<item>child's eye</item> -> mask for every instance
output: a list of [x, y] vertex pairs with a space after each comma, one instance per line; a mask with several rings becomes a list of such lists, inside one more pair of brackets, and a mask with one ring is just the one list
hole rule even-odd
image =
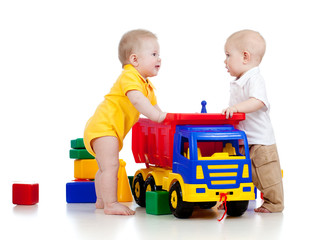
[[155, 56], [153, 57], [157, 56], [157, 53], [152, 53], [152, 56]]

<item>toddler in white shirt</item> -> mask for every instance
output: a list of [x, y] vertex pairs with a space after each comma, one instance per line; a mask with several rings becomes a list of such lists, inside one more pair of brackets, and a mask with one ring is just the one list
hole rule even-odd
[[[261, 207], [255, 209], [255, 212], [267, 213], [274, 212], [281, 212], [284, 208], [284, 198], [281, 169], [272, 126], [269, 115], [270, 106], [267, 98], [264, 80], [260, 74], [259, 67], [265, 52], [266, 46], [264, 38], [257, 32], [250, 30], [242, 30], [231, 35], [227, 40], [225, 46], [225, 51], [226, 57], [225, 61], [226, 67], [230, 75], [236, 77], [231, 83], [230, 88], [230, 98], [229, 107], [221, 111], [228, 118], [232, 116], [236, 112], [242, 112], [246, 113], [246, 120], [242, 121], [238, 126], [239, 129], [245, 131], [248, 139], [250, 156], [252, 163], [252, 177], [254, 185], [263, 193], [263, 203]], [[242, 146], [241, 152], [245, 151]]]

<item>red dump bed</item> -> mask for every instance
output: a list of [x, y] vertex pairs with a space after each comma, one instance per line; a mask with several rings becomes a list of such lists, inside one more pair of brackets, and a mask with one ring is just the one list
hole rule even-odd
[[168, 113], [165, 120], [161, 123], [156, 123], [148, 119], [142, 118], [132, 127], [132, 149], [136, 164], [137, 163], [145, 163], [148, 168], [149, 165], [154, 165], [166, 168], [172, 168], [173, 146], [174, 140], [174, 136], [176, 129], [176, 125], [218, 125], [227, 124], [236, 125], [241, 121], [245, 119], [245, 113], [235, 113], [232, 118], [226, 119], [226, 115], [219, 114], [197, 113], [193, 114], [185, 113]]

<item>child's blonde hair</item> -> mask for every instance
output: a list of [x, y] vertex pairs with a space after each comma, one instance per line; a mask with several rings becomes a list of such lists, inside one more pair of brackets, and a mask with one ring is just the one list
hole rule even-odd
[[245, 29], [247, 30], [242, 30], [234, 33], [226, 40], [229, 41], [234, 41], [234, 42], [240, 51], [248, 51], [255, 59], [259, 63], [261, 62], [266, 50], [266, 44], [265, 40], [262, 35], [258, 32], [251, 30]]
[[151, 32], [147, 30], [141, 29], [135, 29], [137, 30], [132, 30], [124, 34], [121, 39], [119, 45], [118, 51], [119, 59], [123, 66], [129, 63], [129, 57], [133, 54], [136, 49], [140, 48], [142, 41], [143, 38], [153, 38], [157, 39], [156, 35]]

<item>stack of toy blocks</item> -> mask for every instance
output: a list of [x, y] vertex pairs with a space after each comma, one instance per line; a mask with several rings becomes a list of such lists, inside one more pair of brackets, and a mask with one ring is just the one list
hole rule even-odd
[[78, 138], [71, 141], [70, 158], [74, 159], [74, 176], [75, 180], [66, 184], [66, 199], [67, 203], [96, 203], [96, 198], [95, 187], [94, 182], [95, 176], [98, 170], [98, 166], [96, 161], [92, 155], [86, 150], [82, 138]]
[[[84, 143], [82, 138], [79, 138], [71, 141], [70, 158], [74, 159], [74, 176], [75, 180], [66, 184], [66, 199], [67, 203], [95, 203], [96, 201], [95, 185], [94, 182], [95, 176], [98, 170], [98, 165], [96, 161], [92, 155], [88, 153], [85, 148]], [[131, 202], [133, 199], [131, 191], [128, 177], [125, 169], [126, 163], [121, 159], [119, 160], [120, 166], [118, 172], [117, 194], [117, 198], [119, 202]]]

